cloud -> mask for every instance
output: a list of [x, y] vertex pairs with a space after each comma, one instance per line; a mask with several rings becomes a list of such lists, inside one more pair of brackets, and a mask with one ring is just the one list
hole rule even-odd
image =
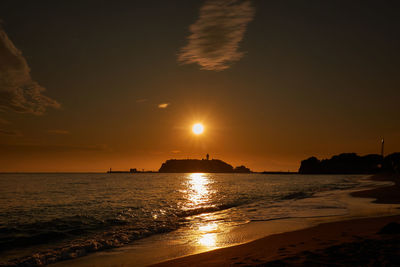
[[171, 153], [176, 154], [178, 154], [182, 152], [179, 150], [172, 150]]
[[70, 133], [70, 132], [66, 130], [55, 129], [53, 130], [49, 130], [46, 132], [53, 134], [65, 135], [69, 135]]
[[158, 104], [158, 108], [163, 109], [167, 108], [170, 104], [171, 103], [160, 103], [162, 104]]
[[247, 26], [252, 20], [254, 16], [254, 9], [251, 4], [251, 0], [209, 0], [201, 7], [199, 19], [195, 23], [190, 26], [190, 30], [191, 34], [188, 38], [188, 44], [182, 48], [178, 56], [178, 61], [184, 64], [189, 64], [196, 63], [200, 65], [202, 69], [207, 70], [220, 71], [229, 68], [232, 63], [239, 60], [243, 56], [243, 52], [239, 52], [239, 44], [243, 39]]
[[0, 133], [1, 135], [16, 136], [22, 136], [22, 134], [21, 133], [17, 131], [9, 130], [0, 129]]
[[142, 103], [147, 101], [147, 99], [138, 99], [137, 98], [136, 103]]
[[45, 112], [47, 107], [59, 108], [60, 104], [56, 101], [42, 94], [46, 90], [36, 82], [32, 80], [30, 73], [30, 69], [20, 50], [14, 46], [14, 45], [0, 25], [0, 111], [4, 111], [8, 110], [20, 113], [29, 113], [37, 115], [41, 115]]

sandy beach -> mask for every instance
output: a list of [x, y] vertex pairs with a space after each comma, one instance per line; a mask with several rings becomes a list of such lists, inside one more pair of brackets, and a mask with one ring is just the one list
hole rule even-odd
[[[306, 229], [273, 235], [244, 244], [180, 258], [160, 263], [153, 266], [230, 266], [235, 265], [242, 266], [278, 266], [287, 265], [304, 266], [364, 266], [368, 265], [387, 266], [398, 266], [400, 262], [400, 242], [400, 215], [358, 219], [320, 224], [320, 225]], [[351, 193], [353, 197], [375, 198], [374, 203], [391, 204], [400, 203], [400, 189], [394, 185]], [[391, 181], [390, 175], [377, 175], [371, 178], [380, 181]]]
[[378, 234], [383, 227], [392, 222], [400, 223], [400, 216], [390, 216], [377, 218], [354, 220], [322, 224], [308, 229], [274, 235], [245, 244], [181, 258], [161, 263], [153, 266], [204, 266], [261, 265], [265, 264], [278, 265], [320, 265], [324, 266], [333, 265], [349, 265], [353, 266], [373, 264], [384, 265], [398, 265], [400, 261], [398, 257], [399, 249], [399, 234]]

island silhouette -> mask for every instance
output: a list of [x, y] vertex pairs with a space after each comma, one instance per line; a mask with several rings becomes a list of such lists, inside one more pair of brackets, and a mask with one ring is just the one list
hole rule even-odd
[[160, 173], [187, 173], [194, 172], [217, 173], [249, 173], [252, 171], [243, 165], [233, 168], [233, 166], [221, 160], [217, 159], [209, 159], [208, 153], [206, 159], [172, 159], [168, 160], [164, 163], [162, 165], [159, 170]]
[[122, 171], [109, 169], [108, 173], [194, 173], [198, 172], [207, 173], [253, 173], [250, 169], [243, 165], [238, 166], [234, 168], [233, 166], [221, 160], [217, 159], [209, 159], [209, 154], [207, 154], [205, 159], [170, 159], [164, 162], [161, 166], [158, 172], [156, 171], [141, 171], [135, 168], [132, 168], [128, 171]]

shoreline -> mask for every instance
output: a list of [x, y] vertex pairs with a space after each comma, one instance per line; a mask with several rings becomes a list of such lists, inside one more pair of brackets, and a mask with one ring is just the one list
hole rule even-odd
[[[400, 259], [398, 255], [400, 236], [400, 215], [382, 216], [370, 217], [358, 219], [342, 220], [331, 222], [323, 222], [318, 225], [299, 230], [270, 235], [244, 244], [214, 250], [202, 253], [182, 257], [158, 263], [150, 266], [226, 266], [239, 265], [253, 266], [266, 264], [275, 266], [290, 265], [329, 265], [333, 262], [338, 265], [368, 265], [375, 264], [400, 265]], [[355, 191], [348, 194], [355, 199], [370, 199], [371, 204], [400, 204], [400, 188], [396, 185], [387, 185], [375, 188]], [[392, 174], [377, 174], [367, 178], [373, 181], [394, 182]], [[392, 230], [387, 231], [388, 227]]]
[[[374, 251], [376, 252], [368, 256], [365, 252], [361, 252], [363, 260], [373, 261], [376, 256], [384, 250], [385, 258], [389, 258], [397, 255], [390, 252], [393, 248], [399, 239], [399, 235], [387, 235], [378, 233], [381, 229], [390, 223], [395, 222], [400, 223], [400, 215], [392, 216], [358, 219], [320, 224], [320, 225], [305, 229], [268, 236], [245, 244], [215, 250], [199, 254], [192, 255], [167, 261], [152, 265], [150, 266], [219, 266], [275, 264], [279, 265], [303, 265], [307, 264], [328, 265], [334, 261], [339, 265], [343, 265], [360, 264], [361, 260], [353, 255], [359, 250]], [[338, 252], [342, 252], [340, 258], [338, 258]], [[381, 246], [386, 244], [390, 247]], [[385, 251], [389, 249], [389, 254]]]
[[378, 174], [373, 176], [369, 178], [374, 181], [380, 181], [384, 182], [388, 181], [396, 184], [393, 185], [364, 190], [351, 193], [351, 196], [361, 198], [372, 198], [376, 199], [371, 203], [384, 204], [400, 204], [400, 186], [395, 183], [395, 179], [395, 174]]
[[[75, 259], [56, 263], [54, 266], [91, 266], [125, 266], [134, 264], [136, 266], [146, 266], [154, 264], [160, 266], [178, 265], [182, 261], [187, 262], [181, 264], [200, 265], [209, 265], [203, 262], [204, 257], [216, 257], [217, 265], [227, 265], [235, 263], [217, 253], [227, 253], [222, 251], [234, 249], [237, 247], [249, 246], [254, 242], [258, 242], [272, 236], [282, 236], [289, 241], [294, 238], [290, 233], [301, 231], [308, 231], [325, 224], [332, 224], [337, 225], [347, 220], [380, 220], [379, 218], [386, 217], [391, 214], [400, 216], [399, 205], [371, 204], [371, 197], [365, 198], [358, 198], [351, 196], [354, 189], [346, 190], [328, 191], [322, 192], [317, 201], [328, 198], [333, 198], [346, 205], [348, 213], [342, 215], [283, 219], [275, 221], [256, 221], [237, 227], [227, 235], [219, 235], [217, 240], [220, 238], [229, 240], [230, 244], [215, 247], [209, 249], [197, 250], [189, 244], [183, 243], [176, 238], [180, 233], [173, 232], [171, 233], [153, 236], [149, 238], [137, 241], [134, 245], [102, 252], [95, 253], [87, 256]], [[356, 191], [366, 191], [390, 186], [387, 179], [375, 179], [372, 175], [362, 178], [366, 183], [362, 189]], [[251, 249], [247, 251], [245, 258], [253, 258], [261, 263], [265, 261], [259, 257], [253, 257]], [[248, 265], [254, 265], [259, 263], [253, 262], [247, 262]], [[286, 250], [285, 246], [281, 245], [278, 249]], [[371, 180], [380, 181], [376, 184], [370, 182]], [[262, 249], [264, 245], [259, 248], [252, 248], [256, 250]], [[317, 248], [322, 248], [322, 246], [313, 245]]]

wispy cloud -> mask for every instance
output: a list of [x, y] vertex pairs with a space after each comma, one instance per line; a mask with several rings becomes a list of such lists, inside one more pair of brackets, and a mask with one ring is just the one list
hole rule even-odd
[[70, 133], [69, 131], [65, 130], [58, 129], [55, 129], [51, 130], [46, 131], [51, 134], [67, 135], [71, 134]]
[[163, 109], [167, 108], [170, 104], [171, 103], [160, 103], [159, 105], [158, 103], [158, 108]]
[[20, 113], [29, 113], [37, 115], [40, 115], [44, 113], [48, 107], [59, 108], [60, 104], [56, 101], [42, 94], [46, 90], [36, 82], [32, 80], [30, 73], [30, 69], [20, 50], [14, 46], [14, 45], [0, 25], [0, 106], [0, 111], [9, 110]]
[[188, 44], [182, 48], [178, 56], [178, 61], [184, 64], [198, 63], [202, 69], [207, 70], [220, 71], [229, 68], [232, 63], [239, 60], [243, 56], [243, 52], [239, 52], [239, 44], [243, 38], [248, 24], [253, 18], [255, 13], [250, 0], [209, 0], [201, 7], [199, 19], [195, 23], [190, 26], [190, 30], [191, 34], [188, 38]]
[[8, 130], [0, 129], [0, 133], [1, 135], [16, 136], [22, 136], [22, 134], [18, 131]]

